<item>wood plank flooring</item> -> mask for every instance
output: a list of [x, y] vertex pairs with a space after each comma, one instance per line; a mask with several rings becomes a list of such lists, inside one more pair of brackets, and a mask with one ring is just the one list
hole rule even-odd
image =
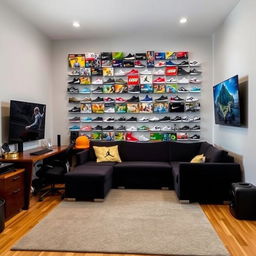
[[[11, 246], [35, 225], [55, 207], [60, 201], [60, 196], [51, 196], [46, 198], [43, 202], [39, 202], [34, 198], [31, 199], [31, 206], [29, 210], [20, 212], [20, 213], [6, 222], [6, 228], [0, 235], [0, 256], [102, 256], [105, 254], [86, 253], [44, 252], [39, 251], [35, 252], [31, 251], [10, 251]], [[256, 256], [256, 221], [245, 221], [235, 220], [230, 213], [227, 205], [202, 205], [201, 207], [210, 221], [221, 239], [232, 256]], [[127, 256], [124, 254], [106, 254], [108, 256]]]

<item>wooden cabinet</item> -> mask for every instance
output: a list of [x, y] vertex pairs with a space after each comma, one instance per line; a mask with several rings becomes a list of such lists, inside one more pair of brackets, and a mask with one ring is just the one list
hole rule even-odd
[[0, 175], [0, 197], [4, 199], [5, 201], [5, 218], [8, 219], [20, 211], [24, 206], [24, 169], [18, 169], [14, 171]]

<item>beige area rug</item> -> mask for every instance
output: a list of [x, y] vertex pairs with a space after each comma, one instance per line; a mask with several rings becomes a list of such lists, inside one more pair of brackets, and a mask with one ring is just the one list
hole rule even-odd
[[229, 255], [227, 251], [220, 240], [198, 204], [180, 204], [177, 199], [174, 191], [158, 190], [111, 190], [108, 196], [104, 202], [73, 202], [63, 201], [13, 247], [13, 250], [67, 251], [76, 252], [122, 253], [145, 254], [178, 255]]

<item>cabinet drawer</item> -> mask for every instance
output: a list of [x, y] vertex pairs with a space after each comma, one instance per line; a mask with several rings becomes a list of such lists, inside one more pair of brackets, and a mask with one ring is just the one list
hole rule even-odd
[[16, 188], [20, 188], [24, 186], [24, 170], [19, 170], [13, 173], [9, 173], [5, 175], [0, 176], [0, 192], [5, 194], [6, 192], [7, 191], [12, 190]]

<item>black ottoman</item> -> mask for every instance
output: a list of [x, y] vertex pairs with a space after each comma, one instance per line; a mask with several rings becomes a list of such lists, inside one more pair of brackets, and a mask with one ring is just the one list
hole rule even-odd
[[232, 183], [232, 187], [231, 191], [232, 195], [232, 201], [230, 205], [230, 211], [233, 216], [238, 219], [247, 219], [249, 220], [256, 219], [256, 186], [253, 185], [249, 183]]
[[102, 202], [112, 186], [112, 180], [113, 166], [90, 166], [82, 165], [77, 167], [72, 171], [65, 175], [65, 198], [74, 198], [77, 200], [95, 200], [100, 199]]

